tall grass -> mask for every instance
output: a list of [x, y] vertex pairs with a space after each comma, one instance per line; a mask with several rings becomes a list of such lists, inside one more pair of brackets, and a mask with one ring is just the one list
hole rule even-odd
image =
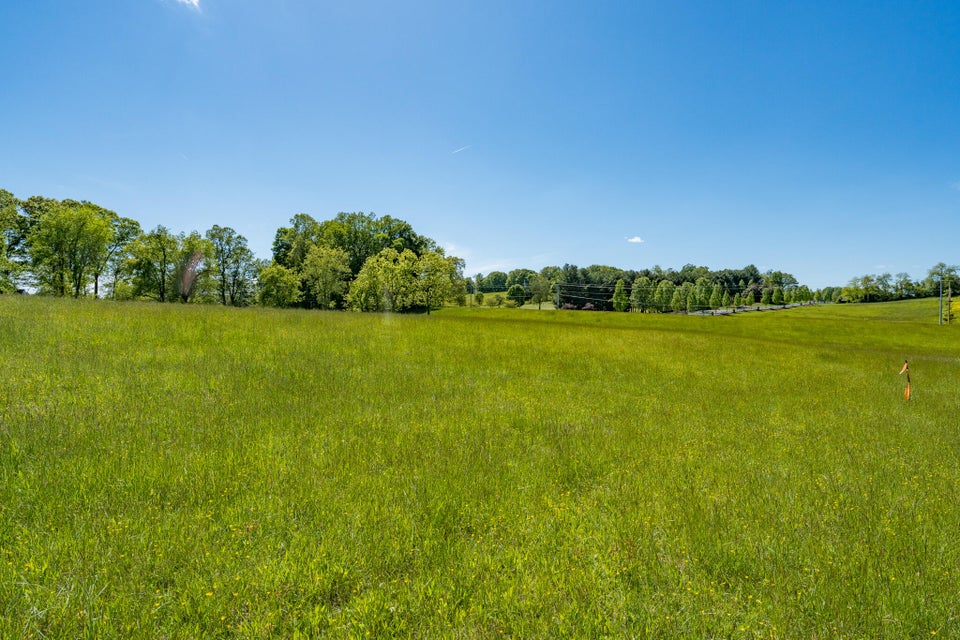
[[[956, 426], [960, 336], [955, 327], [936, 327], [936, 302], [815, 308], [714, 318], [464, 309], [419, 317], [104, 303], [2, 297], [0, 315], [0, 636], [5, 637], [616, 637], [960, 637], [960, 437]], [[904, 403], [899, 368], [906, 357], [911, 361], [914, 399]]]

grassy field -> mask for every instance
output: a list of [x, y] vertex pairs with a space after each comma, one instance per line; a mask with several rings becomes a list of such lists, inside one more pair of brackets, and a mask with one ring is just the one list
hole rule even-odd
[[[715, 318], [493, 309], [455, 309], [424, 316], [390, 316], [0, 297], [0, 638], [386, 637], [483, 638], [499, 637], [960, 638], [960, 430], [958, 416], [960, 327], [936, 325], [936, 300], [870, 305], [836, 305]], [[897, 375], [905, 357], [910, 359], [914, 399], [903, 401], [904, 378]]]

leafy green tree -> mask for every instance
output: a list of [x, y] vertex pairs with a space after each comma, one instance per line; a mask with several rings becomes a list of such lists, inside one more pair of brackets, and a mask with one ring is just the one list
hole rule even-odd
[[349, 282], [352, 275], [349, 262], [349, 255], [343, 249], [320, 246], [312, 246], [303, 264], [302, 275], [303, 280], [315, 300], [318, 307], [324, 309], [335, 308], [349, 288]]
[[504, 295], [500, 293], [496, 293], [489, 297], [486, 301], [487, 306], [495, 307], [499, 307], [503, 305], [504, 299]]
[[958, 273], [959, 267], [955, 265], [948, 265], [944, 262], [940, 262], [931, 267], [925, 280], [925, 287], [928, 291], [928, 295], [934, 296], [939, 295], [940, 287], [941, 280], [945, 297], [947, 291], [957, 291], [960, 280]]
[[[892, 280], [893, 278], [890, 273], [883, 273], [877, 276], [876, 283], [879, 290], [880, 298], [883, 300], [892, 300], [894, 288]], [[791, 290], [795, 288], [791, 286]]]
[[415, 307], [420, 301], [421, 289], [418, 282], [419, 258], [410, 248], [399, 252], [389, 247], [380, 253], [391, 252], [397, 256], [392, 260], [384, 263], [386, 267], [383, 272], [385, 310], [405, 311]]
[[672, 281], [665, 279], [660, 281], [654, 294], [653, 305], [658, 312], [665, 312], [669, 310], [676, 288]]
[[[687, 301], [690, 296], [688, 295], [689, 291], [681, 286], [674, 288], [670, 303], [670, 309], [676, 312], [687, 310]], [[683, 283], [688, 285], [691, 283]]]
[[723, 303], [721, 288], [719, 284], [715, 284], [712, 289], [708, 302], [711, 309], [715, 309], [720, 308]]
[[478, 306], [483, 304], [484, 300], [484, 294], [483, 292], [478, 290], [474, 295], [474, 299], [476, 303]]
[[772, 301], [772, 290], [769, 288], [764, 288], [762, 291], [761, 300], [760, 304], [766, 306], [771, 305]]
[[299, 272], [311, 247], [322, 243], [322, 229], [320, 224], [308, 214], [298, 213], [291, 218], [289, 227], [282, 227], [277, 230], [272, 249], [274, 262], [289, 269]]
[[690, 282], [696, 285], [701, 285], [707, 281], [707, 277], [709, 274], [709, 269], [704, 266], [698, 266], [688, 263], [683, 266], [678, 274], [678, 276], [680, 283], [686, 282]]
[[775, 287], [772, 294], [771, 301], [773, 305], [784, 305], [784, 297], [783, 290], [779, 287]]
[[769, 270], [763, 274], [762, 280], [764, 288], [768, 288], [772, 289], [778, 287], [782, 289], [797, 285], [798, 283], [797, 279], [791, 274], [780, 271]]
[[852, 278], [843, 289], [843, 294], [849, 301], [856, 302], [867, 302], [871, 301], [871, 296], [874, 292], [874, 276], [870, 274]]
[[130, 259], [129, 248], [131, 244], [142, 232], [139, 222], [130, 218], [120, 216], [111, 211], [107, 211], [107, 218], [113, 229], [113, 235], [102, 260], [95, 265], [94, 276], [94, 296], [98, 296], [100, 276], [109, 272], [110, 296], [116, 299], [117, 286], [120, 282], [124, 273], [124, 267]]
[[895, 278], [896, 278], [894, 285], [897, 299], [913, 298], [916, 294], [916, 285], [908, 273], [902, 272], [896, 274]]
[[562, 274], [562, 269], [557, 266], [546, 266], [540, 270], [538, 275], [552, 283], [557, 281]]
[[259, 276], [259, 303], [265, 306], [278, 307], [290, 307], [295, 305], [302, 299], [301, 281], [299, 275], [294, 271], [274, 262], [260, 270]]
[[512, 284], [507, 291], [506, 296], [508, 300], [512, 300], [518, 306], [522, 306], [526, 299], [526, 292], [522, 284]]
[[729, 291], [724, 290], [721, 302], [722, 307], [727, 308], [731, 306], [732, 300]]
[[[102, 250], [98, 249], [93, 255], [88, 270], [88, 274], [82, 278], [86, 281], [92, 279], [94, 298], [99, 297], [99, 286], [100, 280], [107, 268], [109, 262], [119, 243], [124, 241], [128, 242], [130, 238], [116, 238], [120, 217], [114, 212], [89, 202], [76, 203], [68, 200], [63, 202], [85, 209], [86, 213], [100, 218], [110, 229], [109, 238]], [[84, 282], [84, 290], [88, 283]]]
[[248, 246], [246, 238], [231, 228], [215, 225], [205, 233], [211, 252], [211, 269], [219, 300], [224, 305], [243, 306], [250, 303], [254, 295], [254, 283], [259, 268], [254, 255]]
[[534, 274], [528, 277], [530, 297], [531, 302], [537, 304], [539, 310], [542, 308], [542, 303], [549, 300], [551, 295], [551, 281], [547, 278], [538, 274]]
[[16, 258], [26, 267], [30, 261], [30, 246], [29, 237], [44, 216], [58, 209], [61, 203], [55, 199], [38, 196], [32, 196], [28, 199], [19, 201], [21, 216], [20, 223], [22, 231], [21, 241], [16, 248]]
[[213, 301], [214, 295], [210, 276], [211, 272], [210, 265], [212, 250], [210, 242], [196, 231], [192, 231], [189, 235], [182, 233], [177, 236], [177, 253], [173, 281], [173, 289], [180, 302], [185, 303], [192, 301]]
[[416, 257], [427, 251], [435, 251], [437, 247], [434, 241], [415, 232], [410, 224], [405, 221], [389, 216], [378, 217], [372, 213], [368, 214], [363, 212], [347, 213], [340, 212], [334, 219], [320, 223], [323, 241], [327, 246], [340, 248], [348, 253], [352, 274], [358, 274], [369, 257], [375, 256], [384, 249], [391, 248], [400, 256], [405, 251], [411, 251]]
[[396, 259], [396, 251], [391, 249], [383, 252], [391, 251], [393, 255], [388, 258], [382, 255], [370, 257], [350, 284], [347, 296], [347, 307], [357, 311], [366, 312], [383, 311], [388, 309], [385, 300], [386, 281], [384, 271], [385, 267], [384, 262], [388, 259]]
[[130, 245], [131, 261], [130, 269], [133, 276], [133, 290], [135, 296], [148, 298], [163, 302], [169, 301], [172, 289], [172, 279], [179, 262], [180, 243], [178, 238], [165, 227], [161, 225], [135, 239]]
[[532, 270], [524, 268], [516, 269], [509, 272], [505, 284], [508, 289], [514, 285], [519, 284], [525, 287], [527, 286], [530, 276], [536, 275], [536, 272]]
[[600, 285], [605, 288], [615, 286], [617, 279], [624, 279], [626, 275], [623, 270], [616, 267], [605, 265], [591, 265], [582, 270], [582, 282], [594, 285]]
[[29, 245], [34, 272], [42, 288], [58, 296], [65, 296], [69, 290], [75, 298], [84, 293], [94, 270], [94, 266], [102, 260], [113, 233], [112, 228], [93, 205], [67, 200], [50, 207], [37, 221], [29, 236]]
[[507, 289], [506, 281], [508, 276], [505, 272], [499, 271], [493, 271], [484, 278], [484, 289], [487, 291], [503, 291]]
[[620, 312], [626, 311], [629, 307], [629, 299], [626, 293], [624, 280], [620, 279], [616, 281], [613, 297], [611, 301], [615, 311]]
[[738, 292], [734, 294], [733, 301], [733, 307], [736, 309], [740, 307], [743, 303], [741, 296], [739, 292]]
[[444, 302], [458, 298], [465, 293], [463, 275], [463, 261], [458, 258], [444, 256], [442, 251], [425, 251], [419, 258], [417, 264], [417, 283], [419, 290], [419, 302], [425, 306], [429, 315], [431, 309], [442, 307]]
[[742, 294], [746, 304], [750, 306], [755, 305], [757, 301], [762, 299], [763, 286], [757, 281], [751, 280], [743, 291]]
[[10, 192], [0, 189], [0, 293], [16, 291], [20, 275], [23, 270], [21, 265], [17, 260], [17, 253], [26, 243], [27, 219], [20, 213], [20, 201]]
[[348, 304], [351, 308], [362, 311], [402, 311], [410, 308], [416, 303], [418, 296], [417, 274], [418, 256], [408, 249], [398, 252], [392, 248], [386, 248], [367, 260], [351, 284], [348, 295]]
[[630, 299], [631, 308], [635, 311], [641, 312], [645, 312], [648, 308], [653, 295], [651, 278], [642, 276], [635, 279], [631, 290]]
[[[697, 279], [692, 289], [692, 294], [694, 298], [694, 305], [699, 308], [706, 308], [710, 306], [710, 299], [711, 285], [709, 280], [705, 276]], [[704, 266], [703, 270], [707, 270]]]

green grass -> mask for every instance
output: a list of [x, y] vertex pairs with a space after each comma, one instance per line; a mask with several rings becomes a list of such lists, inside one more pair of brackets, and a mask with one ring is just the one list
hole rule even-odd
[[[40, 299], [0, 296], [0, 637], [539, 637], [960, 638], [960, 430], [957, 425], [960, 334], [956, 326], [936, 326], [936, 300], [877, 305], [838, 305], [720, 317], [695, 317], [453, 308], [426, 316], [392, 316]], [[910, 358], [914, 400], [903, 402], [903, 359]]]

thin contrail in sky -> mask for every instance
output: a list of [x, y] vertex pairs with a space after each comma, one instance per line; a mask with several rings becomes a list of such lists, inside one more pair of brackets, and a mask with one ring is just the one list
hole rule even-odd
[[451, 152], [451, 155], [460, 153], [461, 152], [465, 150], [470, 148], [472, 145], [466, 145]]

